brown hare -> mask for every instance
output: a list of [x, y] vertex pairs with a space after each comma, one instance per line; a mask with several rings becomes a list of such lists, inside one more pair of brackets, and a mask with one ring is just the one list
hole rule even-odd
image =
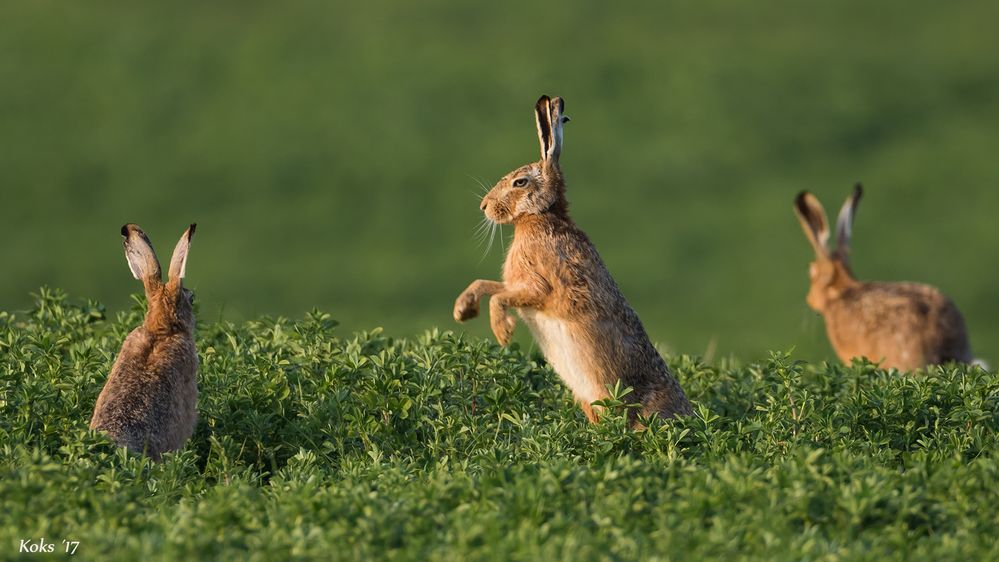
[[508, 344], [516, 324], [508, 309], [516, 309], [533, 334], [547, 360], [571, 390], [591, 423], [599, 418], [591, 403], [608, 397], [606, 386], [619, 382], [635, 390], [627, 399], [642, 403], [644, 413], [670, 417], [692, 413], [688, 399], [646, 333], [638, 317], [619, 290], [592, 243], [569, 217], [564, 180], [559, 164], [565, 121], [563, 100], [543, 96], [536, 103], [535, 112], [542, 159], [509, 172], [485, 195], [480, 206], [487, 219], [498, 224], [514, 224], [514, 235], [503, 266], [503, 281], [476, 280], [457, 298], [453, 313], [458, 322], [477, 316], [481, 298], [489, 295], [491, 328], [500, 345]]
[[180, 449], [193, 433], [196, 421], [197, 381], [198, 358], [194, 338], [193, 293], [182, 286], [188, 252], [197, 225], [191, 224], [177, 243], [169, 266], [167, 283], [162, 283], [160, 265], [147, 236], [137, 225], [127, 224], [121, 228], [127, 262], [135, 278], [143, 282], [148, 307], [144, 322], [127, 336], [113, 365], [108, 379], [97, 400], [90, 427], [107, 433], [119, 445], [158, 460], [163, 452]]
[[907, 282], [878, 283], [857, 281], [848, 263], [852, 226], [858, 203], [862, 195], [862, 186], [858, 183], [840, 211], [837, 222], [837, 238], [835, 250], [830, 251], [827, 246], [829, 231], [825, 212], [819, 200], [805, 190], [796, 196], [794, 208], [805, 233], [815, 252], [816, 258], [810, 265], [810, 288], [806, 300], [810, 307], [823, 315], [831, 344], [840, 359], [847, 364], [856, 357], [864, 357], [886, 368], [910, 370], [951, 361], [969, 363], [972, 358], [964, 321], [956, 306], [935, 287]]

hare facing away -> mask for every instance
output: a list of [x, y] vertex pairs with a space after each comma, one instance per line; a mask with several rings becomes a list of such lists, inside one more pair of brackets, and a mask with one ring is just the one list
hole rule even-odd
[[818, 199], [805, 190], [795, 198], [795, 210], [806, 236], [814, 249], [817, 258], [810, 265], [810, 288], [806, 300], [811, 308], [823, 315], [831, 344], [840, 359], [846, 363], [859, 356], [880, 363], [882, 367], [909, 370], [952, 361], [967, 363], [973, 360], [963, 318], [954, 304], [936, 288], [927, 285], [907, 282], [860, 282], [854, 276], [848, 262], [853, 220], [863, 187], [858, 183], [840, 211], [837, 222], [837, 242], [834, 250], [828, 250], [829, 229], [824, 210]]
[[188, 252], [197, 225], [191, 224], [177, 243], [169, 266], [167, 283], [162, 282], [160, 265], [147, 236], [137, 225], [127, 224], [121, 228], [127, 262], [135, 278], [143, 282], [148, 308], [144, 322], [127, 336], [113, 365], [108, 379], [97, 400], [90, 427], [107, 433], [119, 445], [157, 460], [163, 452], [180, 449], [192, 435], [196, 422], [197, 381], [198, 358], [194, 338], [193, 293], [182, 286]]
[[591, 403], [609, 397], [605, 386], [620, 382], [634, 391], [628, 398], [641, 403], [645, 414], [657, 413], [665, 417], [690, 414], [692, 409], [685, 394], [645, 332], [641, 322], [620, 291], [591, 242], [569, 217], [563, 177], [559, 164], [565, 121], [563, 100], [543, 96], [536, 102], [535, 112], [542, 159], [509, 172], [485, 195], [480, 206], [487, 219], [497, 224], [514, 224], [514, 235], [503, 266], [503, 281], [476, 280], [456, 299], [453, 314], [458, 322], [477, 316], [481, 298], [489, 295], [491, 328], [500, 345], [508, 344], [516, 324], [508, 309], [515, 308], [532, 333], [548, 362], [571, 390], [591, 423], [599, 418]]

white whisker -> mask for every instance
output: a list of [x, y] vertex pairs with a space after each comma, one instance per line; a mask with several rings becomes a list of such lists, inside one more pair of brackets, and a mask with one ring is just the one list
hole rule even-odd
[[[496, 238], [497, 230], [500, 230], [501, 239], [503, 235], [500, 225], [493, 222], [484, 216], [473, 232], [473, 236], [479, 246], [484, 246], [484, 250], [480, 260], [480, 264], [484, 260], [489, 253]], [[476, 182], [481, 190], [481, 193], [470, 192], [479, 201], [489, 192], [491, 188], [486, 185], [479, 179], [469, 174], [465, 174], [471, 179]], [[505, 252], [505, 241], [502, 242]]]
[[475, 229], [474, 234], [479, 246], [481, 246], [484, 244], [488, 230], [488, 219], [483, 218]]
[[491, 189], [487, 186], [480, 180], [476, 177], [466, 174], [467, 176], [478, 184], [482, 191], [482, 195], [486, 194]]
[[489, 228], [489, 233], [488, 242], [481, 258], [480, 259], [480, 263], [484, 260], [489, 253], [494, 242], [497, 230], [499, 225], [488, 220]]

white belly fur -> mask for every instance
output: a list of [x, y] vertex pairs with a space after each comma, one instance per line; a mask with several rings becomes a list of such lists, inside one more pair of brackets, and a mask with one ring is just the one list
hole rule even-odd
[[605, 397], [606, 392], [598, 383], [599, 378], [596, 373], [589, 372], [593, 367], [589, 357], [591, 351], [586, 344], [575, 337], [567, 321], [530, 309], [521, 309], [520, 315], [531, 330], [546, 359], [555, 371], [572, 390], [577, 400], [588, 404]]

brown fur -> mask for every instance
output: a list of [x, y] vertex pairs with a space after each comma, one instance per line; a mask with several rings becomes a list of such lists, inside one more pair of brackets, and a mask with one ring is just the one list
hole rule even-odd
[[161, 281], [159, 263], [145, 234], [138, 226], [130, 224], [122, 227], [127, 259], [134, 275], [143, 281], [148, 307], [144, 323], [127, 336], [113, 365], [108, 379], [98, 398], [90, 425], [91, 429], [104, 431], [121, 446], [135, 452], [144, 452], [157, 461], [163, 452], [180, 449], [192, 435], [196, 422], [197, 382], [198, 357], [194, 339], [193, 293], [182, 287], [187, 251], [196, 226], [192, 224], [178, 243], [172, 259], [167, 284]]
[[824, 209], [816, 198], [807, 192], [799, 194], [795, 202], [795, 211], [816, 254], [816, 259], [810, 266], [810, 289], [806, 300], [811, 307], [824, 316], [830, 341], [839, 358], [846, 364], [858, 356], [880, 363], [882, 367], [910, 370], [951, 361], [971, 363], [972, 356], [963, 319], [955, 305], [935, 287], [907, 282], [885, 283], [859, 282], [848, 264], [853, 217], [863, 191], [859, 183], [842, 208], [837, 223], [837, 247], [831, 253], [826, 246], [829, 235]]
[[606, 386], [620, 382], [635, 389], [629, 400], [641, 402], [645, 414], [657, 413], [666, 418], [693, 412], [682, 389], [648, 337], [636, 313], [626, 301], [588, 237], [569, 219], [564, 180], [557, 160], [561, 150], [563, 116], [561, 99], [542, 96], [535, 107], [542, 155], [541, 161], [526, 165], [504, 176], [484, 198], [480, 207], [491, 222], [514, 225], [514, 237], [506, 257], [502, 281], [475, 280], [455, 301], [454, 318], [460, 322], [477, 316], [481, 297], [490, 296], [490, 319], [493, 332], [502, 346], [510, 341], [516, 321], [507, 311], [514, 307], [531, 330], [547, 360], [571, 389], [591, 423], [598, 420], [592, 402], [608, 397]]

